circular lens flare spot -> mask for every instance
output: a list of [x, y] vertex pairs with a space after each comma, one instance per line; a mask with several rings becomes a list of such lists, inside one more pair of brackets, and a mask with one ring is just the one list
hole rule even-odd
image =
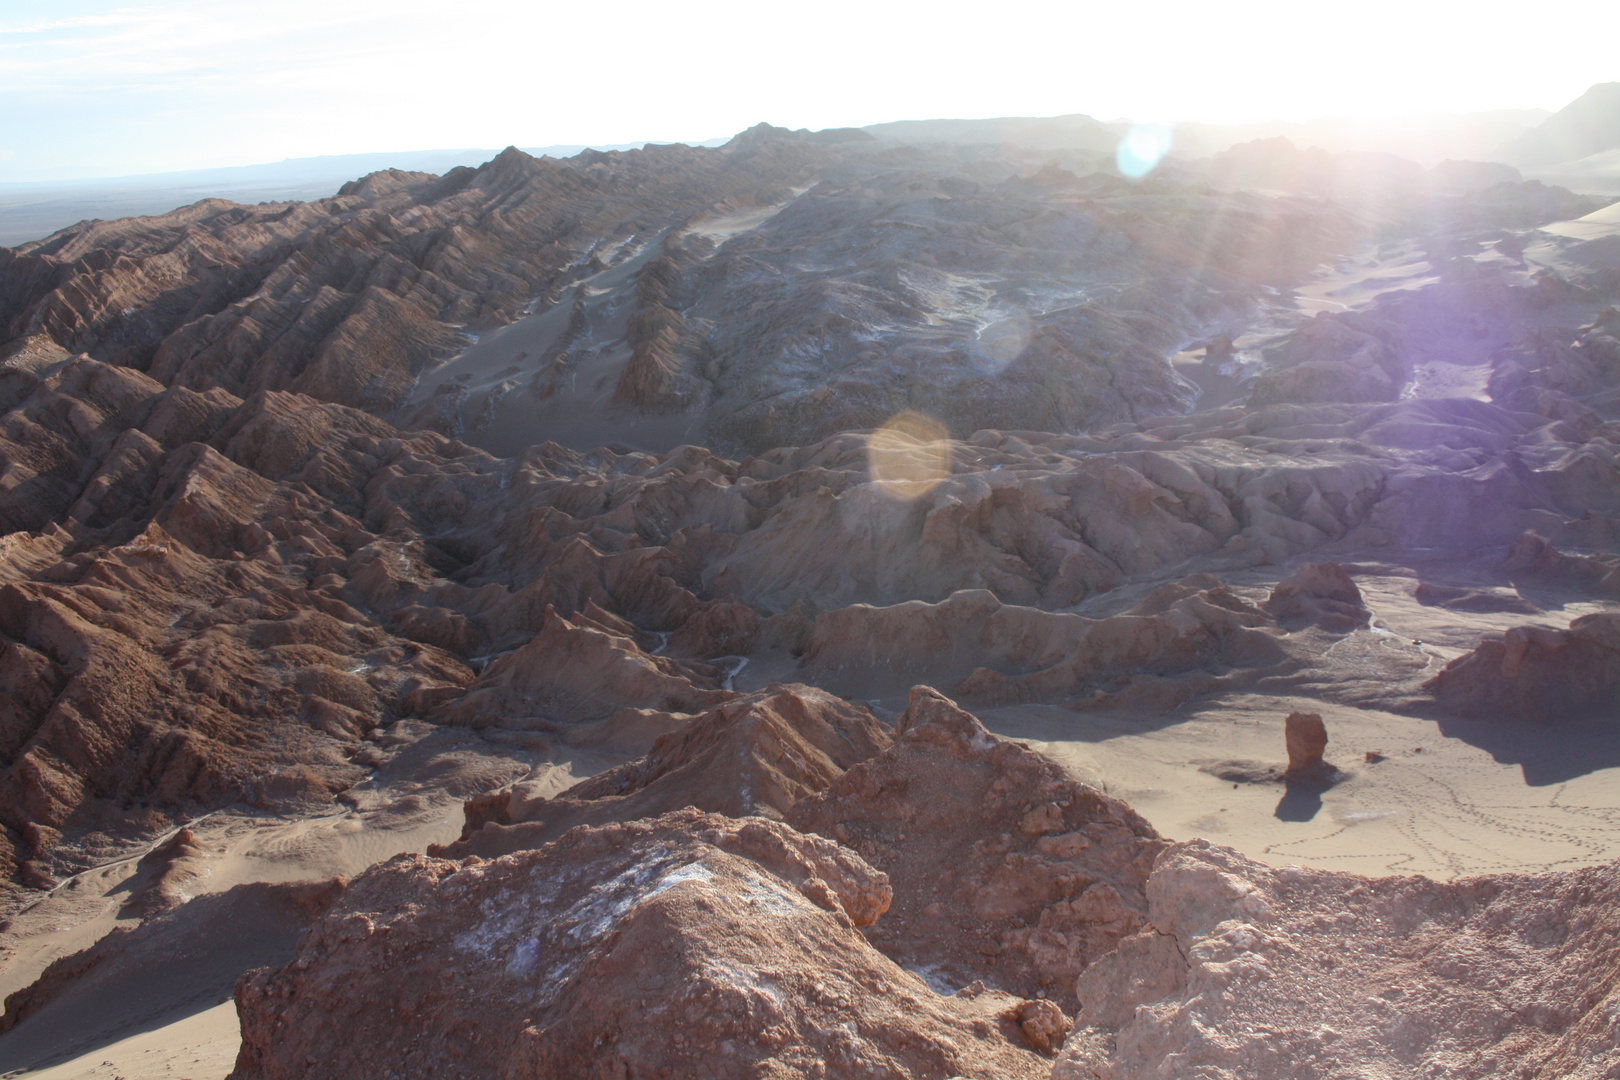
[[1118, 145], [1116, 152], [1116, 162], [1121, 174], [1134, 179], [1144, 177], [1155, 168], [1172, 147], [1173, 139], [1171, 128], [1165, 125], [1149, 124], [1138, 124], [1132, 126]]
[[952, 456], [949, 433], [941, 423], [923, 414], [908, 410], [897, 415], [872, 433], [868, 440], [867, 454], [871, 480], [885, 493], [897, 498], [915, 499], [925, 494], [951, 472]]

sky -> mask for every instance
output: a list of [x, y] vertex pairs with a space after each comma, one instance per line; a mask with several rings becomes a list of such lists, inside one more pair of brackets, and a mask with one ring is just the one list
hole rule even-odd
[[829, 0], [808, 4], [731, 0], [581, 2], [577, 0], [185, 0], [135, 4], [88, 0], [0, 0], [0, 182], [76, 178], [279, 161], [291, 157], [398, 150], [702, 140], [732, 134], [760, 121], [810, 129], [908, 119], [1087, 113], [1104, 120], [1233, 122], [1562, 107], [1594, 83], [1620, 80], [1620, 3], [1608, 0], [1516, 4], [1370, 0], [1349, 4], [1201, 0], [935, 3]]

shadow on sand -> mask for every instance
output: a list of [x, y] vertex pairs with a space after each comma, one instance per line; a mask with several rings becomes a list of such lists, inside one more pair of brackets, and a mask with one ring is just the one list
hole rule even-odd
[[1620, 767], [1620, 703], [1615, 704], [1607, 717], [1599, 715], [1547, 723], [1524, 721], [1466, 719], [1445, 715], [1434, 717], [1440, 732], [1444, 737], [1457, 739], [1488, 752], [1498, 763], [1520, 765], [1526, 785], [1537, 787], [1561, 783], [1604, 769]]
[[15, 1026], [0, 1037], [0, 1075], [41, 1068], [90, 1053], [126, 1038], [161, 1028], [229, 1000], [238, 977], [249, 968], [285, 964], [294, 954], [299, 936], [314, 916], [299, 909], [297, 901], [277, 887], [249, 883], [221, 893], [204, 894], [131, 930], [116, 930], [102, 939], [84, 970], [42, 988]]
[[1274, 816], [1280, 820], [1290, 822], [1307, 822], [1313, 819], [1322, 808], [1323, 804], [1322, 794], [1333, 786], [1343, 776], [1337, 773], [1330, 775], [1317, 775], [1285, 779], [1285, 792], [1274, 811]]

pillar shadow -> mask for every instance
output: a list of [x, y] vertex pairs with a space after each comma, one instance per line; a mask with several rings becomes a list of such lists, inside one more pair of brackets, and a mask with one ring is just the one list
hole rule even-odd
[[1279, 820], [1291, 822], [1307, 822], [1313, 820], [1323, 807], [1322, 795], [1345, 776], [1330, 768], [1324, 772], [1295, 777], [1284, 776], [1285, 791], [1274, 811], [1274, 816]]

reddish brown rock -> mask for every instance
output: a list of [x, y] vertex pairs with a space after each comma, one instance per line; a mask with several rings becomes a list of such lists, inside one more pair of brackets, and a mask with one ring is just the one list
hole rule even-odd
[[[1210, 336], [1208, 282], [1183, 278], [1181, 235], [1133, 209], [1138, 193], [1098, 180], [1024, 183], [1030, 163], [991, 155], [1008, 183], [961, 184], [927, 213], [1024, 210], [1068, 223], [1014, 240], [1017, 263], [1053, 281], [1075, 272], [1087, 297], [964, 341], [949, 267], [932, 286], [856, 264], [846, 280], [798, 272], [813, 250], [842, 257], [886, 210], [936, 186], [958, 158], [902, 165], [862, 148], [761, 131], [722, 150], [671, 147], [539, 162], [514, 151], [446, 177], [381, 172], [318, 204], [239, 207], [212, 200], [152, 219], [84, 223], [0, 259], [0, 585], [8, 586], [0, 641], [0, 866], [38, 885], [144, 842], [209, 806], [321, 809], [365, 772], [350, 760], [357, 740], [378, 724], [427, 715], [557, 728], [614, 756], [641, 752], [676, 716], [712, 706], [736, 666], [704, 661], [761, 648], [812, 649], [806, 675], [855, 693], [867, 657], [985, 703], [1042, 700], [1160, 712], [1191, 697], [1290, 673], [1299, 648], [1236, 590], [1192, 577], [1088, 625], [1062, 610], [1189, 563], [1215, 569], [1289, 561], [1322, 546], [1504, 544], [1530, 528], [1563, 546], [1612, 547], [1620, 484], [1613, 467], [1614, 425], [1593, 408], [1525, 412], [1454, 398], [1200, 410], [1163, 358], [1178, 342]], [[1615, 354], [1609, 314], [1564, 336], [1545, 302], [1586, 304], [1594, 282], [1519, 287], [1487, 274], [1478, 287], [1406, 290], [1411, 318], [1312, 319], [1287, 346], [1290, 362], [1382, 360], [1417, 342], [1424, 304], [1514, 315], [1533, 299], [1545, 344], [1601, 383]], [[1198, 191], [1163, 204], [1183, 224], [1214, 223], [1225, 269], [1224, 297], [1313, 268], [1346, 211]], [[620, 406], [583, 433], [554, 396], [546, 423], [514, 423], [539, 399], [510, 388], [550, 370], [557, 396], [624, 375], [622, 345], [671, 368], [639, 402], [652, 410], [689, 404], [714, 424], [630, 417], [645, 446], [711, 436], [760, 453], [736, 461], [696, 445], [658, 452], [567, 448], [622, 434]], [[903, 408], [928, 412], [954, 436], [937, 444], [948, 474], [902, 498], [872, 479], [869, 431]], [[557, 305], [562, 336], [506, 373], [430, 366], [484, 332]], [[972, 274], [1012, 252], [1000, 228], [962, 232], [948, 247]], [[973, 216], [906, 228], [897, 266], [934, 266], [929, 234]], [[706, 221], [772, 212], [745, 244], [715, 244]], [[1094, 255], [1106, 249], [1137, 286], [1097, 300]], [[531, 652], [532, 680], [509, 661], [538, 637], [581, 662], [576, 676]], [[1582, 389], [1543, 363], [1532, 388], [1544, 397]], [[981, 369], [986, 345], [1011, 346], [997, 375]], [[779, 274], [780, 296], [757, 295], [758, 273]], [[400, 415], [419, 416], [442, 431], [399, 430]], [[811, 185], [832, 164], [844, 194]], [[451, 434], [502, 447], [501, 459]], [[1543, 190], [1532, 204], [1572, 206]]]
[[696, 657], [745, 656], [754, 651], [761, 630], [761, 619], [751, 607], [734, 600], [723, 600], [705, 606], [690, 617], [669, 637], [668, 650], [671, 655]]
[[819, 615], [805, 652], [804, 668], [837, 685], [840, 677], [870, 678], [875, 674], [950, 679], [953, 692], [970, 701], [997, 704], [1033, 701], [1084, 702], [1117, 687], [1109, 685], [1140, 672], [1151, 676], [1200, 675], [1213, 665], [1273, 670], [1289, 660], [1278, 646], [1276, 628], [1267, 615], [1230, 592], [1211, 576], [1200, 575], [1160, 588], [1122, 615], [1099, 619], [1005, 604], [987, 590], [960, 591], [936, 605], [914, 601], [880, 608], [857, 604]]
[[1276, 584], [1264, 608], [1285, 624], [1307, 622], [1314, 623], [1330, 631], [1342, 632], [1368, 625], [1371, 615], [1354, 580], [1336, 562], [1304, 565]]
[[1606, 554], [1565, 554], [1545, 538], [1534, 532], [1528, 531], [1511, 544], [1500, 566], [1514, 580], [1524, 580], [1576, 589], [1589, 594], [1620, 596], [1620, 557]]
[[[457, 688], [471, 673], [442, 651], [412, 646], [408, 652], [348, 605], [312, 589], [302, 575], [283, 574], [298, 538], [288, 535], [289, 559], [243, 558], [239, 548], [265, 511], [291, 508], [267, 481], [192, 443], [189, 455], [170, 455], [152, 479], [155, 519], [136, 530], [128, 520], [109, 536], [77, 524], [89, 537], [72, 548], [59, 538], [54, 561], [9, 561], [0, 593], [0, 674], [9, 689], [0, 717], [5, 756], [0, 776], [0, 818], [13, 832], [1, 859], [37, 883], [82, 865], [81, 856], [56, 850], [64, 837], [99, 828], [108, 837], [135, 843], [201, 807], [239, 800], [270, 807], [330, 806], [332, 796], [363, 777], [341, 748], [400, 712], [409, 693], [431, 686]], [[130, 497], [131, 488], [109, 485], [98, 495], [93, 481], [77, 504], [105, 516], [110, 499]], [[317, 559], [326, 538], [314, 531], [303, 557]], [[278, 541], [262, 529], [258, 550], [271, 553]], [[137, 799], [152, 806], [147, 812], [127, 809]]]
[[648, 821], [573, 830], [551, 845], [488, 862], [400, 856], [362, 875], [302, 942], [297, 958], [285, 967], [253, 973], [237, 986], [244, 1041], [232, 1080], [401, 1074], [457, 1078], [616, 1075], [809, 1078], [872, 1073], [917, 1079], [964, 1075], [1045, 1078], [1050, 1060], [1025, 1048], [1023, 1032], [1009, 1016], [1020, 1002], [1001, 993], [943, 998], [871, 947], [855, 927], [870, 925], [890, 903], [888, 880], [844, 848], [775, 823], [683, 811]]
[[[450, 1073], [490, 1074], [485, 1052], [568, 1075], [589, 1067], [703, 1072], [732, 1037], [742, 1071], [1023, 1075], [1030, 1046], [1055, 1046], [1074, 979], [1087, 1024], [1144, 1025], [1107, 1053], [1183, 1052], [1213, 1076], [1340, 1060], [1333, 1031], [1256, 1046], [1246, 1026], [1202, 1041], [1215, 990], [1261, 978], [1228, 920], [1261, 918], [1235, 862], [1143, 894], [1144, 860], [1162, 844], [1139, 818], [925, 693], [888, 749], [863, 710], [799, 688], [733, 701], [734, 656], [780, 648], [826, 684], [929, 679], [975, 700], [1131, 708], [1161, 718], [1191, 696], [1295, 676], [1323, 636], [1367, 625], [1366, 604], [1342, 567], [1318, 563], [1287, 577], [1263, 607], [1209, 574], [1361, 549], [1514, 547], [1504, 572], [1540, 588], [1610, 595], [1612, 557], [1558, 552], [1616, 545], [1615, 317], [1560, 326], [1614, 287], [1613, 271], [1525, 283], [1454, 253], [1420, 213], [1438, 276], [1354, 313], [1308, 320], [1267, 356], [1247, 406], [1203, 410], [1165, 355], [1272, 306], [1260, 285], [1284, 291], [1389, 207], [1206, 190], [1162, 171], [1147, 188], [1047, 167], [1017, 150], [905, 150], [762, 128], [721, 149], [666, 147], [539, 162], [515, 151], [446, 176], [380, 172], [319, 203], [239, 207], [212, 200], [155, 219], [84, 223], [0, 259], [0, 870], [29, 890], [130, 852], [200, 811], [240, 803], [286, 815], [324, 814], [387, 755], [363, 741], [384, 723], [426, 728], [425, 716], [496, 729], [488, 744], [542, 757], [566, 740], [609, 761], [653, 751], [545, 803], [504, 783], [508, 767], [425, 774], [415, 796], [468, 797], [469, 842], [540, 843], [582, 821], [657, 814], [689, 801], [736, 813], [803, 815], [894, 873], [895, 909], [871, 940], [963, 994], [945, 1003], [914, 993], [839, 921], [870, 921], [883, 891], [834, 853], [811, 875], [717, 845], [712, 896], [685, 878], [643, 901], [626, 937], [575, 949], [593, 924], [545, 924], [585, 972], [542, 1031], [499, 965], [468, 974], [389, 944], [416, 931], [442, 955], [464, 955], [433, 934], [485, 914], [443, 901], [422, 924], [409, 903], [528, 865], [530, 887], [614, 892], [655, 848], [709, 843], [632, 827], [481, 869], [408, 861], [354, 918], [312, 943], [308, 965], [252, 984], [304, 993], [285, 1015], [321, 1019], [350, 1075], [373, 1075], [378, 1045], [404, 1075], [429, 1074], [386, 1009], [426, 1003]], [[1614, 699], [1610, 616], [1557, 632], [1516, 631], [1447, 669], [1432, 688], [1459, 712], [1563, 715]], [[871, 431], [905, 408], [937, 420], [927, 480], [875, 484]], [[1477, 231], [1573, 216], [1583, 199], [1509, 184], [1445, 210]], [[1342, 1068], [1453, 1067], [1399, 1033], [1410, 1018], [1373, 1006]], [[183, 901], [208, 857], [182, 833], [140, 867], [134, 911]], [[1404, 395], [1412, 358], [1487, 364], [1499, 403]], [[330, 1054], [276, 1031], [280, 1003], [254, 1005], [255, 1067], [300, 1076]], [[1495, 992], [1546, 1031], [1585, 1005], [1529, 980]], [[967, 314], [1038, 279], [1053, 302], [974, 332]], [[1306, 1025], [1334, 973], [1306, 965], [1277, 1010]], [[1422, 651], [1383, 639], [1362, 684], [1425, 662]], [[762, 933], [775, 902], [825, 911], [804, 935]], [[755, 451], [568, 449], [618, 440], [658, 448], [687, 437]], [[484, 368], [480, 357], [549, 326], [561, 337]], [[1547, 1070], [1609, 1067], [1593, 1034]], [[1287, 189], [1324, 190], [1297, 166], [1332, 162], [1280, 152]], [[1359, 898], [1327, 892], [1319, 914], [1367, 911]], [[1156, 1003], [1187, 990], [1187, 1015], [1161, 1025]], [[472, 1041], [489, 1009], [507, 1027], [482, 1050]], [[1534, 331], [1498, 352], [1515, 319]], [[380, 984], [415, 969], [425, 986]]]
[[[2, 367], [11, 399], [0, 426], [0, 534], [21, 530], [38, 531], [66, 515], [125, 432], [139, 425], [164, 385], [138, 372], [79, 356], [44, 365], [28, 358], [40, 355], [26, 340], [20, 353]], [[128, 477], [125, 483], [150, 488], [150, 477]], [[134, 457], [138, 452], [125, 446], [122, 451]], [[132, 472], [149, 463], [141, 460]]]
[[713, 673], [685, 665], [669, 657], [647, 654], [623, 625], [593, 623], [586, 617], [566, 618], [548, 606], [541, 630], [524, 646], [492, 662], [461, 698], [435, 715], [444, 721], [475, 726], [531, 727], [537, 719], [569, 722], [602, 718], [624, 708], [652, 708], [675, 712], [698, 712], [728, 698], [731, 692], [721, 689]]
[[1045, 1000], [1033, 1000], [1022, 1003], [1012, 1012], [1011, 1019], [1016, 1021], [1027, 1043], [1034, 1049], [1043, 1053], [1052, 1053], [1059, 1049], [1072, 1028], [1072, 1023], [1053, 1002]]
[[[662, 455], [536, 447], [506, 462], [435, 433], [400, 433], [361, 411], [284, 393], [179, 392], [125, 369], [69, 357], [19, 370], [9, 475], [29, 484], [36, 441], [47, 447], [62, 523], [0, 538], [7, 604], [0, 651], [0, 736], [12, 750], [0, 763], [0, 859], [42, 882], [87, 863], [72, 847], [91, 830], [139, 843], [205, 807], [241, 800], [267, 806], [321, 806], [364, 774], [348, 761], [355, 740], [373, 725], [420, 714], [557, 727], [620, 753], [644, 753], [660, 724], [630, 723], [614, 745], [612, 717], [700, 712], [718, 700], [733, 665], [655, 655], [660, 637], [698, 654], [748, 646], [754, 614], [775, 610], [754, 643], [809, 650], [806, 676], [850, 692], [886, 664], [902, 682], [933, 678], [976, 700], [1169, 707], [1188, 697], [1291, 671], [1298, 659], [1270, 616], [1206, 575], [1165, 586], [1122, 614], [1093, 620], [1032, 605], [1066, 605], [1197, 555], [1276, 558], [1347, 535], [1434, 543], [1467, 526], [1483, 538], [1548, 517], [1506, 466], [1467, 480], [1377, 442], [1418, 421], [1453, 438], [1557, 446], [1572, 505], [1604, 505], [1616, 492], [1568, 432], [1495, 410], [1483, 419], [1424, 401], [1334, 415], [1334, 439], [1386, 446], [1372, 457], [1306, 453], [1323, 429], [1283, 410], [1174, 418], [1119, 437], [984, 433], [952, 446], [954, 472], [925, 498], [904, 505], [871, 489], [862, 440], [847, 435], [737, 463], [692, 446]], [[1220, 464], [1254, 439], [1296, 448], [1274, 466], [1235, 472]], [[538, 637], [559, 647], [520, 672], [510, 658]], [[1559, 528], [1597, 534], [1601, 514]], [[478, 671], [485, 680], [470, 705], [459, 699]], [[571, 675], [557, 655], [588, 661]], [[150, 816], [120, 809], [145, 800]]]
[[195, 895], [208, 872], [207, 859], [213, 853], [201, 843], [189, 827], [182, 827], [168, 840], [154, 849], [139, 862], [135, 877], [130, 883], [130, 896], [122, 908], [125, 915], [150, 916], [182, 905]]
[[1074, 1027], [1082, 1028], [1100, 1026], [1116, 1029], [1130, 1022], [1139, 1006], [1154, 1003], [1181, 990], [1185, 984], [1187, 964], [1175, 937], [1149, 925], [1140, 933], [1121, 939], [1114, 950], [1098, 958], [1081, 973], [1075, 989], [1080, 1007]]
[[647, 818], [688, 806], [737, 817], [755, 815], [781, 819], [798, 800], [825, 789], [849, 768], [883, 750], [892, 741], [887, 729], [865, 708], [809, 686], [773, 684], [762, 691], [729, 701], [688, 720], [656, 741], [648, 754], [578, 783], [553, 798], [533, 798], [523, 784], [470, 801], [466, 808], [467, 823], [459, 842], [429, 853], [457, 859], [475, 854], [487, 858], [539, 846], [577, 825]]
[[1446, 711], [1465, 717], [1503, 717], [1551, 722], [1611, 708], [1620, 697], [1620, 615], [1594, 614], [1575, 619], [1566, 631], [1534, 626], [1514, 627], [1498, 638], [1486, 639], [1472, 651], [1452, 661], [1424, 687]]
[[1288, 756], [1288, 765], [1284, 776], [1292, 777], [1304, 777], [1320, 772], [1324, 767], [1323, 756], [1328, 740], [1326, 727], [1321, 715], [1312, 713], [1292, 712], [1285, 718], [1285, 738]]
[[1080, 970], [1143, 926], [1147, 915], [1142, 883], [1165, 841], [1126, 805], [1067, 777], [1058, 766], [1018, 743], [993, 736], [973, 717], [931, 689], [917, 686], [891, 748], [848, 771], [824, 793], [801, 800], [787, 816], [791, 825], [838, 840], [887, 873], [896, 893], [891, 912], [868, 936], [885, 953], [943, 985], [959, 987], [977, 980], [1029, 998], [1041, 996], [1072, 1004], [1071, 989]]

